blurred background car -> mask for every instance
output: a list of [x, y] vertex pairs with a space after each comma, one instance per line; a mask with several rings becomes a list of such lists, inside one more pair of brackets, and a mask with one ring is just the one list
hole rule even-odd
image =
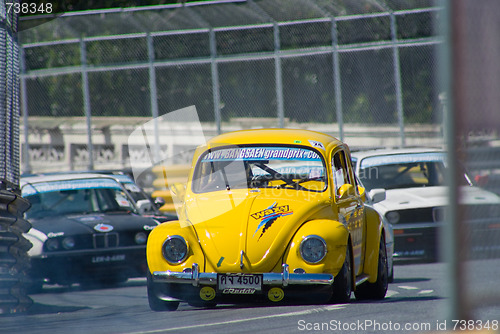
[[[438, 233], [445, 220], [445, 208], [448, 203], [448, 192], [446, 184], [446, 152], [440, 149], [426, 148], [408, 148], [406, 149], [382, 149], [353, 152], [352, 157], [353, 164], [360, 181], [368, 193], [377, 189], [385, 189], [386, 199], [373, 205], [393, 228], [394, 236], [394, 260], [417, 260], [435, 261], [439, 259]], [[496, 194], [475, 186], [468, 174], [464, 171], [461, 186], [462, 201], [471, 232], [471, 239], [476, 240], [476, 246], [471, 249], [471, 256], [479, 256], [480, 251], [491, 251], [491, 247], [495, 247], [496, 242], [489, 242], [493, 235], [500, 236], [500, 197]]]
[[123, 186], [113, 176], [97, 174], [85, 173], [81, 174], [58, 174], [21, 177], [22, 196], [31, 202], [31, 208], [25, 213], [25, 217], [33, 226], [24, 236], [34, 245], [28, 252], [31, 262], [30, 277], [32, 281], [31, 288], [36, 291], [40, 289], [44, 283], [66, 285], [77, 283], [85, 285], [104, 284], [112, 284], [126, 281], [128, 278], [145, 276], [146, 268], [145, 246], [149, 233], [159, 224], [157, 220], [140, 215], [135, 203]]

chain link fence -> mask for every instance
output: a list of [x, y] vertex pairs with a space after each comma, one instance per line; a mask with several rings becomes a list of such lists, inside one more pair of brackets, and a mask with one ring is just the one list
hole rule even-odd
[[29, 203], [20, 196], [19, 185], [20, 179], [19, 142], [19, 49], [16, 38], [17, 28], [17, 14], [8, 11], [4, 1], [0, 1], [0, 315], [25, 312], [33, 302], [27, 295], [25, 287], [28, 283], [27, 272], [29, 265], [27, 252], [33, 245], [22, 235], [31, 228], [31, 224], [22, 218], [23, 213], [29, 208]]
[[[272, 126], [314, 128], [334, 135], [354, 146], [442, 145], [441, 112], [435, 75], [436, 51], [441, 39], [433, 29], [433, 20], [443, 11], [431, 1], [414, 1], [411, 5], [398, 1], [360, 1], [334, 2], [323, 0], [250, 0], [197, 3], [69, 13], [53, 19], [36, 17], [20, 23], [27, 28], [20, 35], [22, 49], [23, 125], [23, 172], [97, 167], [92, 159], [85, 161], [72, 155], [71, 145], [88, 151], [87, 156], [103, 155], [101, 149], [107, 150], [110, 159], [99, 166], [128, 167], [125, 136], [147, 119], [192, 105], [196, 107], [207, 136], [247, 127]], [[42, 166], [33, 166], [33, 160], [48, 162]], [[109, 122], [112, 117], [120, 117], [120, 122]], [[43, 18], [45, 23], [36, 25]]]
[[[129, 146], [129, 136], [139, 125], [175, 110], [194, 105], [207, 136], [238, 129], [263, 126], [309, 128], [332, 134], [347, 142], [352, 147], [438, 145], [461, 138], [452, 148], [460, 152], [449, 161], [457, 162], [462, 156], [473, 175], [492, 191], [500, 192], [498, 148], [498, 117], [494, 117], [498, 100], [497, 60], [496, 29], [488, 30], [482, 19], [491, 15], [498, 6], [493, 0], [480, 2], [444, 1], [445, 9], [430, 0], [401, 1], [395, 0], [338, 1], [324, 0], [223, 0], [217, 1], [70, 13], [57, 17], [32, 17], [21, 21], [20, 48], [13, 42], [11, 25], [1, 5], [0, 56], [0, 79], [2, 83], [15, 81], [18, 66], [20, 70], [20, 93], [2, 84], [1, 110], [23, 110], [20, 130], [23, 172], [62, 171], [72, 169], [130, 167], [129, 156], [145, 154]], [[497, 305], [499, 299], [492, 286], [474, 286], [475, 262], [461, 255], [474, 247], [484, 246], [485, 238], [465, 240], [463, 244], [453, 243], [473, 235], [461, 232], [458, 203], [453, 203], [451, 211], [456, 210], [444, 240], [450, 243], [451, 267], [447, 282], [450, 286], [450, 318], [470, 318]], [[464, 73], [462, 90], [450, 98], [450, 106], [466, 126], [444, 119], [447, 101], [440, 91], [437, 75], [451, 58], [438, 63], [438, 52], [446, 38], [436, 23], [450, 24], [454, 20], [470, 32], [457, 36], [475, 55], [457, 49], [473, 60], [456, 70]], [[19, 296], [22, 271], [13, 256], [28, 248], [15, 239], [29, 227], [21, 220], [9, 216], [0, 233], [17, 221], [16, 236], [0, 234], [1, 250], [0, 273], [2, 279], [9, 274], [10, 286], [1, 288], [11, 303], [0, 310], [10, 312], [24, 309], [30, 301]], [[2, 185], [15, 185], [18, 181], [16, 152], [7, 148], [2, 151]], [[17, 127], [12, 114], [2, 114], [4, 142], [16, 147]], [[1, 193], [0, 199], [16, 216], [26, 206]], [[486, 260], [498, 256], [498, 241], [491, 236], [485, 243], [493, 247]], [[180, 144], [161, 148], [165, 156], [179, 156]], [[499, 271], [492, 265], [487, 274], [495, 278]], [[22, 106], [16, 105], [16, 96], [21, 96]], [[498, 223], [492, 221], [491, 230], [498, 229]], [[446, 9], [457, 15], [450, 19]], [[457, 190], [449, 200], [456, 200]]]

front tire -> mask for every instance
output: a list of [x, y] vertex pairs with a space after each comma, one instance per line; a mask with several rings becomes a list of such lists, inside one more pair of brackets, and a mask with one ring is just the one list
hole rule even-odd
[[179, 301], [165, 301], [159, 298], [158, 297], [158, 289], [157, 285], [153, 281], [151, 275], [148, 270], [147, 275], [147, 288], [148, 300], [151, 310], [158, 312], [167, 311], [176, 311], [179, 305]]
[[350, 301], [352, 289], [352, 273], [350, 244], [348, 244], [344, 263], [341, 269], [338, 274], [334, 279], [332, 290], [333, 288], [332, 296], [330, 302], [335, 303], [346, 303]]
[[385, 241], [384, 237], [382, 235], [379, 245], [378, 268], [377, 274], [377, 278], [376, 282], [372, 283], [366, 282], [361, 285], [356, 289], [355, 293], [356, 299], [363, 300], [371, 299], [372, 300], [379, 300], [384, 298], [386, 294], [388, 287], [388, 270], [387, 255]]

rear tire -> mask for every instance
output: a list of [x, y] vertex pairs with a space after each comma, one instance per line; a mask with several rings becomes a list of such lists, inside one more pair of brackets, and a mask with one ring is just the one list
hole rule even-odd
[[377, 274], [377, 278], [376, 282], [372, 283], [366, 282], [361, 285], [356, 289], [355, 293], [356, 299], [363, 300], [371, 299], [372, 300], [376, 300], [383, 299], [386, 294], [388, 286], [388, 271], [387, 254], [386, 249], [385, 240], [382, 235], [379, 245], [378, 268]]
[[156, 285], [152, 280], [151, 274], [148, 271], [147, 276], [147, 288], [148, 300], [151, 310], [158, 312], [167, 311], [176, 311], [179, 305], [179, 301], [165, 301], [157, 297], [158, 289]]
[[343, 265], [337, 276], [334, 278], [332, 295], [330, 302], [335, 303], [345, 303], [349, 302], [351, 298], [352, 286], [352, 273], [350, 244], [348, 243], [346, 253], [345, 260]]

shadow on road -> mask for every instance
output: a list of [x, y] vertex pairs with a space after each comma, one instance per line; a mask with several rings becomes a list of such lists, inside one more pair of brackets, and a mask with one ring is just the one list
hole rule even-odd
[[90, 307], [84, 306], [67, 306], [53, 305], [49, 305], [34, 303], [28, 310], [24, 315], [35, 315], [48, 314], [67, 313], [76, 312], [81, 310], [90, 309]]

